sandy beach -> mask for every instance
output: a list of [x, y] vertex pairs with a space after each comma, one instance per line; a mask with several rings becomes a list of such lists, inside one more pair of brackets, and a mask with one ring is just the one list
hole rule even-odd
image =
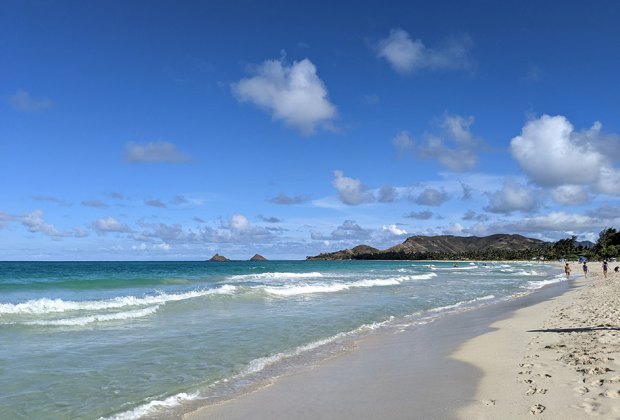
[[503, 418], [580, 419], [596, 416], [603, 418], [620, 418], [620, 329], [617, 321], [620, 308], [620, 275], [613, 273], [613, 263], [607, 279], [603, 278], [600, 263], [589, 264], [590, 272], [586, 280], [579, 264], [573, 263], [571, 281], [552, 286], [525, 297], [454, 315], [449, 315], [431, 323], [397, 333], [373, 335], [356, 343], [353, 350], [304, 370], [276, 378], [254, 391], [220, 403], [205, 406], [185, 415], [184, 419], [272, 419], [276, 418], [405, 419], [417, 418], [432, 419], [494, 419]]

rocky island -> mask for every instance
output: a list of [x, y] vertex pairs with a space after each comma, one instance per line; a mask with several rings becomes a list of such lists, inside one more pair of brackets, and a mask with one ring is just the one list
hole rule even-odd
[[226, 262], [230, 261], [229, 259], [217, 253], [214, 256], [209, 259], [209, 261], [222, 262]]
[[255, 254], [254, 256], [250, 258], [250, 261], [269, 261], [265, 257], [259, 254]]

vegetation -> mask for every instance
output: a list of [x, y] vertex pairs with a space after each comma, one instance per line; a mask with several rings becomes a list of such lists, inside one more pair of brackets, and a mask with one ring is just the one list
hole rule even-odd
[[590, 260], [606, 259], [620, 256], [620, 233], [613, 226], [602, 230], [596, 243], [591, 247], [587, 247], [583, 245], [576, 245], [576, 236], [569, 238], [560, 240], [545, 248], [542, 256], [547, 259], [553, 260], [558, 259], [564, 259], [575, 260], [580, 257], [584, 257]]
[[[402, 244], [383, 251], [363, 245], [350, 249], [329, 253], [324, 253], [307, 259], [395, 260], [525, 260], [556, 260], [561, 259], [576, 260], [582, 256], [590, 260], [606, 259], [620, 256], [620, 233], [614, 227], [609, 227], [600, 232], [599, 237], [596, 243], [586, 241], [578, 243], [575, 236], [552, 243], [546, 243], [517, 235], [494, 235], [483, 238], [468, 238], [447, 236], [425, 238], [427, 247], [417, 247], [413, 245], [422, 240], [418, 237], [410, 237]], [[462, 242], [469, 243], [476, 240], [480, 241], [487, 240], [475, 247], [465, 247]], [[434, 247], [427, 246], [432, 242]]]

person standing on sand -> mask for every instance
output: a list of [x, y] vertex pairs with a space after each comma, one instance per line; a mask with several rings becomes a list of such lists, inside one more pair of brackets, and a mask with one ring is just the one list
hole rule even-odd
[[607, 260], [604, 260], [602, 264], [603, 272], [605, 278], [607, 278], [608, 264]]
[[584, 260], [583, 265], [583, 267], [584, 277], [587, 278], [588, 270], [588, 268], [586, 263]]
[[565, 265], [564, 269], [566, 276], [567, 279], [569, 279], [571, 270], [568, 261]]

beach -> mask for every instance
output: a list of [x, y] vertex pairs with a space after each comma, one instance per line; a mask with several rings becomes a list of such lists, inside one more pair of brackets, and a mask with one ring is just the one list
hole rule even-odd
[[353, 349], [309, 368], [266, 381], [254, 391], [220, 403], [208, 405], [184, 416], [187, 420], [206, 419], [269, 418], [412, 419], [552, 418], [581, 419], [596, 415], [605, 418], [620, 418], [619, 332], [617, 318], [620, 305], [620, 276], [612, 271], [605, 280], [599, 263], [591, 263], [588, 278], [584, 279], [580, 264], [573, 263], [571, 281], [553, 285], [524, 297], [440, 318], [429, 324], [410, 327], [402, 331], [376, 335], [359, 340]]
[[0, 382], [7, 384], [0, 399], [0, 418], [107, 419], [177, 418], [209, 404], [208, 410], [230, 410], [222, 417], [239, 418], [246, 403], [253, 417], [274, 418], [347, 417], [406, 417], [445, 418], [471, 402], [483, 373], [477, 366], [450, 357], [465, 342], [492, 330], [491, 326], [517, 309], [557, 296], [569, 287], [557, 265], [526, 261], [507, 262], [383, 261], [241, 261], [223, 262], [3, 262], [0, 271], [0, 361]]

